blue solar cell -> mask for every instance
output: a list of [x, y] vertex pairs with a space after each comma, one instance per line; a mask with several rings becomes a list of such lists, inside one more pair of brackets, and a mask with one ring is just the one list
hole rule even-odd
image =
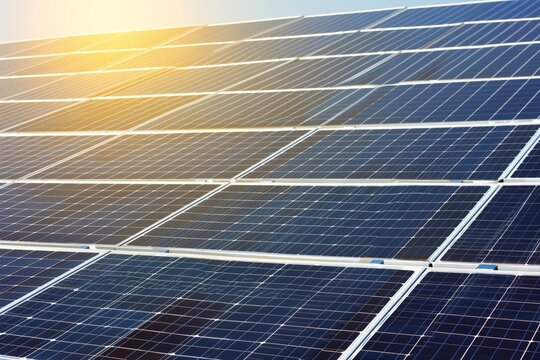
[[366, 56], [354, 56], [350, 57], [303, 59], [297, 60], [276, 68], [262, 75], [241, 83], [233, 88], [233, 90], [261, 90], [284, 89], [309, 88], [331, 87], [343, 85], [349, 82], [355, 82], [350, 79], [367, 70], [388, 56], [389, 55], [370, 55]]
[[216, 188], [216, 186], [196, 185], [148, 185], [126, 184], [26, 184], [11, 184], [0, 189], [0, 239], [8, 241], [51, 243], [92, 244], [117, 244], [174, 212]]
[[35, 359], [134, 359], [191, 358], [222, 359], [271, 358], [337, 359], [411, 275], [410, 271], [210, 261], [151, 256], [133, 256], [109, 255], [0, 316], [0, 354]]
[[442, 260], [480, 263], [493, 263], [540, 264], [540, 188], [535, 186], [504, 186], [495, 196], [475, 220], [460, 237], [444, 256]]
[[473, 49], [456, 49], [441, 51], [428, 51], [400, 54], [360, 75], [340, 84], [342, 85], [389, 84], [410, 81], [442, 80], [451, 79], [474, 79], [497, 78], [524, 76], [534, 76], [540, 74], [540, 69], [537, 65], [540, 61], [540, 45], [515, 45]]
[[81, 264], [95, 255], [91, 253], [57, 252], [0, 249], [0, 308], [25, 295], [48, 282]]
[[383, 51], [392, 51], [412, 49], [418, 49], [426, 47], [445, 34], [452, 30], [452, 27], [440, 27], [442, 28], [415, 29], [384, 31], [376, 31], [360, 32], [348, 35], [342, 35], [340, 40], [329, 46], [321, 50], [317, 51], [314, 55], [335, 55], [352, 54]]
[[354, 94], [344, 101], [349, 107], [333, 119], [329, 124], [334, 125], [364, 124], [407, 123], [442, 122], [504, 120], [536, 119], [540, 118], [540, 80], [513, 80], [509, 81], [497, 81], [431, 84], [427, 85], [408, 85], [380, 87], [372, 91], [367, 95], [365, 90]]
[[304, 91], [264, 93], [220, 94], [209, 97], [203, 100], [181, 108], [146, 125], [140, 129], [161, 130], [190, 129], [261, 127], [311, 125], [315, 124], [319, 125], [328, 121], [351, 104], [349, 99], [354, 96], [355, 100], [359, 93], [367, 94], [369, 90], [323, 90], [319, 91]]
[[540, 315], [540, 277], [432, 272], [428, 274], [373, 336], [354, 360], [424, 359], [535, 359], [540, 357], [537, 334]]
[[315, 133], [277, 157], [246, 175], [249, 178], [259, 178], [276, 179], [282, 178], [323, 179], [445, 179], [449, 180], [498, 179], [538, 129], [537, 126], [503, 126], [499, 127], [422, 128], [379, 130], [352, 130], [320, 131]]
[[537, 143], [533, 149], [523, 161], [518, 168], [512, 175], [513, 178], [540, 178], [540, 143]]
[[420, 259], [427, 259], [462, 220], [486, 191], [486, 187], [376, 187], [234, 186], [223, 190], [195, 207], [156, 228], [134, 241], [131, 245], [207, 249], [312, 255]]
[[532, 20], [530, 21], [502, 22], [474, 24], [466, 24], [460, 27], [450, 35], [433, 44], [433, 47], [446, 47], [497, 44], [536, 41], [540, 39], [540, 20]]
[[416, 8], [409, 9], [402, 13], [385, 21], [377, 26], [382, 28], [411, 26], [432, 25], [455, 23], [459, 23], [468, 21], [491, 20], [522, 18], [540, 17], [540, 11], [537, 0], [521, 0], [519, 1], [505, 1], [470, 4], [455, 6], [443, 6]]
[[229, 178], [234, 177], [303, 135], [304, 131], [276, 131], [274, 132], [234, 132], [166, 134], [145, 135], [141, 134], [123, 136], [92, 151], [38, 174], [39, 178], [66, 179], [176, 179]]
[[337, 15], [318, 16], [304, 17], [289, 24], [263, 34], [260, 36], [269, 37], [288, 36], [326, 33], [355, 30], [359, 30], [375, 24], [379, 21], [392, 14], [392, 10], [387, 11], [377, 11], [353, 13]]

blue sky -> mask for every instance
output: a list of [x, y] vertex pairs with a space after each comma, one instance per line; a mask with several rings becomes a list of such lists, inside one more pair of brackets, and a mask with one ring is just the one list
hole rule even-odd
[[0, 0], [0, 42], [79, 34], [120, 31], [210, 23], [238, 21], [254, 19], [372, 9], [388, 7], [451, 3], [458, 0], [410, 0], [406, 1], [388, 0], [367, 1], [363, 0]]

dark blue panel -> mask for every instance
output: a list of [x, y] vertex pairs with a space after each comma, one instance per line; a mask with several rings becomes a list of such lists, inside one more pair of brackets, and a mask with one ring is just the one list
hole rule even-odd
[[233, 186], [221, 191], [197, 206], [156, 228], [135, 241], [133, 245], [161, 247], [171, 247], [296, 254], [357, 257], [427, 259], [446, 238], [474, 206], [488, 188], [481, 187], [305, 187]]
[[160, 257], [111, 255], [93, 264], [0, 317], [0, 354], [37, 359], [114, 359], [163, 359], [175, 353], [178, 358], [245, 359], [260, 359], [271, 351], [275, 358], [284, 358], [294, 352], [297, 358], [312, 359], [337, 359], [410, 276], [411, 272], [406, 271], [210, 261]]
[[289, 126], [297, 126], [307, 122], [311, 125], [325, 123], [350, 104], [353, 92], [355, 99], [359, 93], [367, 94], [370, 90], [352, 90], [330, 91], [312, 91], [265, 93], [224, 94], [216, 95], [178, 110], [146, 125], [142, 129], [161, 130], [225, 128], [258, 127]]
[[276, 68], [262, 75], [251, 80], [246, 81], [234, 87], [234, 90], [264, 90], [281, 89], [314, 88], [339, 86], [349, 83], [356, 83], [350, 78], [356, 78], [357, 75], [367, 70], [388, 56], [389, 55], [371, 55], [367, 56], [359, 56], [332, 58], [301, 59]]
[[471, 79], [500, 78], [522, 76], [534, 76], [540, 74], [540, 45], [515, 45], [486, 48], [422, 52], [400, 54], [385, 62], [362, 75], [341, 83], [341, 85], [390, 84], [408, 81], [418, 81], [456, 79]]
[[302, 136], [306, 132], [298, 131], [276, 131], [272, 132], [236, 132], [163, 134], [153, 135], [139, 134], [122, 136], [91, 152], [83, 154], [69, 161], [58, 165], [37, 175], [41, 178], [66, 179], [175, 179], [232, 178]]
[[540, 188], [533, 186], [504, 186], [486, 206], [486, 207], [454, 245], [448, 251], [442, 259], [448, 261], [459, 261], [479, 263], [495, 263], [540, 264]]
[[363, 348], [355, 360], [424, 359], [485, 359], [489, 360], [504, 359], [536, 359], [540, 357], [537, 334], [540, 317], [540, 277], [451, 273], [429, 273], [388, 319]]
[[348, 35], [342, 35], [340, 41], [317, 52], [315, 55], [327, 55], [350, 54], [384, 51], [392, 51], [424, 48], [443, 35], [451, 31], [454, 27], [442, 27], [440, 28], [416, 29], [385, 31], [378, 31], [360, 32]]
[[459, 23], [468, 21], [491, 20], [522, 18], [540, 17], [540, 8], [537, 0], [521, 0], [517, 1], [508, 1], [479, 3], [454, 6], [443, 6], [409, 9], [402, 13], [385, 21], [376, 27], [394, 27], [411, 26], [432, 25], [452, 23]]
[[44, 251], [9, 250], [0, 249], [0, 308], [21, 297], [81, 264], [95, 255], [91, 253], [54, 252]]
[[346, 100], [350, 107], [334, 118], [329, 124], [334, 125], [359, 124], [410, 123], [471, 121], [540, 119], [540, 80], [513, 80], [511, 81], [499, 81], [433, 84], [429, 85], [393, 86], [376, 88], [366, 96], [366, 91], [359, 92], [353, 95]]
[[307, 138], [281, 155], [246, 175], [245, 177], [275, 179], [283, 178], [348, 179], [417, 179], [422, 180], [437, 179], [458, 180], [475, 179], [494, 180], [498, 179], [537, 130], [537, 126], [449, 128], [372, 130], [368, 131], [356, 130], [320, 131]]
[[540, 39], [540, 20], [534, 20], [532, 21], [502, 22], [497, 23], [475, 24], [468, 24], [464, 25], [459, 28], [449, 36], [442, 39], [434, 44], [433, 47], [442, 47], [465, 46], [510, 43], [536, 41]]
[[88, 244], [117, 244], [216, 188], [216, 186], [175, 185], [75, 184], [12, 184], [0, 190], [0, 239], [9, 241], [55, 243]]
[[540, 178], [540, 145], [538, 142], [533, 149], [523, 161], [518, 168], [512, 175], [513, 178]]
[[266, 37], [289, 36], [297, 35], [318, 34], [362, 29], [374, 24], [393, 13], [393, 11], [372, 11], [370, 12], [365, 12], [337, 15], [321, 16], [305, 17], [297, 20], [287, 25], [260, 35]]
[[16, 179], [24, 177], [41, 169], [91, 147], [109, 138], [105, 136], [91, 136], [87, 137], [69, 136], [42, 136], [38, 137], [0, 137], [0, 179]]

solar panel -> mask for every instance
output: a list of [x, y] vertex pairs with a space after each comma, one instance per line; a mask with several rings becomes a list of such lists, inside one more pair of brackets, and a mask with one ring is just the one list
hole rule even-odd
[[342, 84], [344, 85], [381, 84], [391, 84], [409, 81], [444, 80], [453, 79], [477, 79], [534, 76], [539, 74], [540, 70], [537, 65], [540, 60], [540, 45], [515, 45], [473, 49], [456, 49], [441, 51], [418, 52], [401, 54], [397, 55], [373, 69]]
[[216, 187], [208, 185], [156, 185], [116, 184], [13, 184], [0, 189], [0, 206], [2, 210], [0, 217], [0, 240], [24, 242], [78, 244], [117, 244], [202, 196]]
[[93, 151], [82, 155], [78, 158], [59, 165], [39, 174], [38, 178], [61, 179], [197, 179], [221, 178], [226, 179], [234, 177], [303, 135], [306, 132], [282, 132], [197, 133], [193, 134], [137, 135], [123, 136]]
[[132, 245], [172, 248], [187, 248], [311, 255], [382, 258], [428, 259], [488, 189], [484, 187], [362, 187], [257, 186], [231, 186], [135, 240]]
[[19, 103], [1, 102], [0, 100], [0, 130], [2, 130], [24, 124], [29, 121], [44, 116], [67, 106], [73, 105], [73, 102], [54, 102], [32, 103]]
[[160, 257], [110, 255], [91, 265], [1, 316], [0, 354], [38, 359], [105, 358], [218, 358], [223, 359], [280, 357], [336, 359], [369, 323], [377, 313], [401, 287], [412, 273], [408, 271], [209, 261]]
[[536, 144], [536, 145], [529, 154], [523, 161], [520, 165], [518, 169], [512, 174], [512, 177], [517, 178], [540, 178], [540, 145]]
[[144, 129], [165, 130], [256, 127], [318, 125], [325, 123], [342, 111], [349, 105], [348, 98], [359, 93], [367, 94], [365, 90], [352, 91], [348, 90], [324, 90], [317, 91], [262, 93], [219, 94], [206, 98], [162, 117], [142, 127]]
[[330, 46], [322, 50], [315, 53], [314, 55], [342, 55], [384, 51], [397, 51], [411, 49], [418, 49], [425, 48], [454, 29], [453, 27], [442, 27], [438, 28], [397, 30], [387, 31], [378, 31], [360, 32], [348, 35], [344, 35], [340, 36], [341, 39]]
[[369, 55], [367, 56], [362, 56], [331, 58], [301, 59], [288, 63], [252, 80], [246, 81], [234, 87], [233, 90], [260, 90], [332, 87], [344, 85], [350, 82], [360, 74], [374, 66], [387, 57], [384, 55]]
[[480, 2], [477, 3], [443, 6], [421, 7], [408, 9], [400, 14], [385, 21], [377, 26], [382, 28], [395, 27], [421, 26], [454, 23], [459, 23], [471, 21], [511, 19], [540, 17], [540, 9], [538, 8], [536, 0], [521, 0], [517, 1], [489, 1], [484, 3]]
[[94, 256], [96, 254], [79, 252], [64, 252], [42, 251], [0, 249], [0, 308], [1, 308], [26, 295], [66, 272], [73, 269]]
[[443, 260], [480, 263], [540, 264], [540, 252], [539, 248], [540, 230], [540, 216], [538, 211], [540, 204], [540, 189], [536, 186], [503, 186], [476, 219], [444, 256]]
[[269, 20], [249, 22], [214, 25], [200, 27], [195, 31], [168, 43], [167, 45], [175, 45], [186, 44], [205, 43], [238, 41], [265, 34], [270, 30], [288, 23], [294, 21], [294, 19], [278, 19], [274, 20]]
[[10, 131], [36, 132], [41, 131], [88, 131], [111, 130], [127, 130], [140, 125], [147, 121], [163, 115], [198, 99], [194, 96], [180, 96], [178, 97], [165, 97], [134, 99], [126, 99], [118, 98], [114, 99], [92, 100], [76, 103], [52, 114], [43, 116], [37, 120], [13, 127]]
[[540, 37], [540, 20], [531, 20], [529, 21], [521, 21], [469, 24], [464, 24], [449, 36], [438, 41], [433, 45], [436, 47], [447, 47], [468, 46], [492, 44], [498, 44], [539, 41]]
[[492, 1], [416, 7], [69, 37], [0, 44], [0, 357], [52, 360], [107, 359], [305, 360], [392, 359], [531, 359], [539, 357], [539, 232], [540, 34], [538, 0]]
[[267, 37], [294, 36], [312, 34], [330, 33], [355, 30], [359, 30], [374, 25], [386, 17], [392, 14], [392, 10], [387, 11], [376, 11], [320, 16], [307, 16], [291, 23], [264, 34]]
[[157, 70], [145, 70], [137, 71], [98, 72], [83, 73], [69, 76], [52, 76], [6, 79], [0, 80], [1, 83], [7, 80], [13, 80], [8, 84], [22, 87], [17, 96], [11, 96], [10, 99], [27, 100], [74, 99], [78, 99], [101, 95], [105, 95], [129, 85], [157, 76], [160, 72]]
[[497, 81], [467, 82], [389, 86], [381, 87], [373, 90], [366, 96], [365, 91], [355, 93], [349, 99], [350, 107], [331, 120], [330, 125], [375, 124], [443, 122], [474, 121], [499, 120], [519, 120], [538, 119], [540, 115], [540, 80], [501, 80]]
[[134, 55], [134, 51], [122, 51], [120, 52], [102, 52], [94, 53], [68, 54], [52, 58], [47, 58], [46, 62], [41, 58], [34, 58], [34, 66], [29, 66], [20, 71], [15, 72], [11, 75], [28, 75], [49, 74], [72, 73], [92, 71], [104, 69], [117, 62], [126, 58]]
[[540, 285], [538, 276], [521, 276], [431, 272], [423, 279], [364, 347], [355, 359], [395, 359], [399, 358], [416, 359], [436, 358], [501, 359], [533, 359], [540, 355], [536, 337], [540, 307], [538, 302]]
[[174, 69], [162, 72], [144, 81], [138, 82], [114, 92], [111, 94], [117, 96], [124, 96], [143, 95], [192, 93], [197, 92], [216, 92], [247, 80], [284, 63], [282, 62], [272, 62], [268, 63], [261, 63], [211, 67], [212, 68], [192, 68]]
[[412, 179], [425, 180], [440, 179], [455, 180], [478, 179], [498, 179], [537, 130], [537, 126], [501, 126], [497, 127], [487, 127], [419, 128], [359, 131], [352, 130], [320, 131], [307, 138], [280, 156], [249, 173], [246, 177], [260, 179], [296, 179]]
[[19, 137], [0, 137], [0, 175], [0, 179], [17, 179], [23, 177], [91, 147], [109, 138], [105, 136], [95, 136], [89, 137], [67, 136], [33, 137]]

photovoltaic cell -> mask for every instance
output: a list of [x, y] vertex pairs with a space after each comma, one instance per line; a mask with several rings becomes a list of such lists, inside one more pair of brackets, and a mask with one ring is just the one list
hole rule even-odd
[[195, 29], [195, 27], [183, 27], [179, 28], [162, 29], [152, 30], [136, 31], [126, 33], [116, 34], [96, 44], [85, 48], [85, 51], [120, 50], [123, 49], [138, 49], [151, 48], [176, 39], [181, 37], [189, 33]]
[[536, 126], [504, 126], [498, 127], [446, 128], [424, 128], [377, 130], [362, 131], [356, 130], [319, 131], [271, 161], [249, 173], [245, 177], [276, 179], [280, 178], [323, 179], [412, 179], [421, 180], [444, 179], [449, 180], [498, 179], [537, 130]]
[[219, 64], [276, 59], [292, 58], [310, 55], [317, 51], [324, 53], [326, 48], [338, 40], [342, 36], [334, 35], [329, 36], [323, 36], [266, 40], [246, 41], [235, 43], [217, 50], [211, 54], [208, 58], [202, 60], [197, 64]]
[[443, 257], [444, 261], [454, 261], [480, 263], [491, 263], [540, 264], [540, 188], [535, 186], [506, 186], [501, 188], [492, 200]]
[[493, 20], [540, 17], [540, 10], [536, 0], [522, 0], [518, 1], [509, 1], [491, 2], [470, 4], [428, 7], [408, 9], [394, 17], [387, 20], [376, 26], [381, 28], [432, 25], [455, 23], [460, 23], [470, 21]]
[[201, 203], [137, 239], [129, 245], [205, 249], [312, 255], [379, 258], [428, 259], [483, 195], [487, 187], [355, 187], [257, 186], [233, 186], [227, 188]]
[[[159, 71], [155, 70], [128, 71], [108, 72], [84, 73], [68, 76], [48, 76], [24, 78], [17, 78], [12, 80], [24, 80], [24, 92], [16, 96], [12, 96], [11, 99], [26, 100], [65, 99], [77, 99], [109, 94], [109, 93], [125, 87], [145, 80], [152, 77], [157, 77]], [[35, 87], [36, 83], [39, 87]], [[39, 86], [43, 83], [44, 86]]]
[[355, 359], [443, 359], [534, 359], [540, 356], [537, 333], [540, 316], [540, 281], [540, 277], [482, 274], [446, 273], [433, 272], [428, 274], [374, 335]]
[[216, 186], [180, 185], [66, 184], [12, 184], [0, 189], [0, 240], [43, 243], [98, 244], [117, 244], [207, 193]]
[[408, 271], [212, 261], [161, 257], [109, 255], [27, 301], [0, 317], [0, 323], [3, 333], [0, 337], [0, 354], [39, 359], [170, 359], [273, 359], [278, 358], [337, 359], [413, 273]]
[[388, 84], [410, 81], [442, 80], [453, 79], [476, 79], [527, 76], [534, 76], [540, 74], [538, 64], [540, 60], [540, 45], [517, 45], [513, 46], [503, 46], [487, 48], [421, 52], [400, 54], [374, 68], [368, 72], [343, 83], [343, 85]]
[[315, 53], [314, 55], [341, 55], [385, 51], [394, 51], [412, 49], [419, 49], [427, 47], [436, 40], [447, 33], [452, 31], [453, 27], [440, 27], [442, 28], [415, 29], [384, 31], [377, 31], [361, 32], [340, 36], [341, 39], [328, 47]]
[[150, 78], [145, 81], [139, 82], [115, 92], [111, 95], [135, 95], [174, 94], [200, 92], [214, 92], [222, 90], [244, 81], [250, 78], [255, 77], [283, 63], [284, 62], [271, 62], [269, 63], [263, 63], [247, 64], [228, 66], [221, 66], [209, 68], [198, 68], [176, 69], [162, 72], [156, 76]]
[[34, 172], [97, 144], [109, 137], [103, 136], [80, 137], [74, 136], [48, 136], [46, 137], [0, 137], [0, 179], [17, 179], [28, 175]]
[[49, 115], [43, 116], [39, 119], [14, 128], [10, 131], [26, 132], [53, 131], [88, 131], [111, 130], [128, 130], [145, 122], [198, 99], [194, 96], [181, 96], [179, 97], [166, 97], [131, 99], [118, 99], [90, 100], [78, 103]]
[[352, 13], [336, 15], [316, 16], [310, 16], [301, 18], [296, 21], [264, 34], [265, 37], [270, 37], [289, 36], [315, 34], [338, 32], [344, 31], [359, 30], [373, 25], [393, 13], [393, 10], [387, 11], [379, 11]]
[[58, 76], [27, 77], [5, 77], [0, 79], [0, 99], [3, 100], [10, 99], [22, 93], [25, 93], [34, 89], [38, 89], [46, 85], [52, 83], [57, 82], [68, 77], [64, 75], [60, 75]]
[[235, 132], [233, 133], [206, 133], [151, 135], [131, 135], [123, 136], [91, 152], [39, 174], [39, 178], [66, 179], [181, 179], [232, 178], [304, 134], [306, 132]]
[[367, 94], [367, 90], [350, 91], [352, 90], [309, 91], [265, 93], [219, 94], [206, 98], [145, 125], [141, 129], [160, 130], [193, 129], [290, 126], [298, 126], [306, 123], [319, 125], [329, 120], [343, 110], [349, 103], [348, 99], [354, 94], [362, 93]]
[[513, 178], [540, 178], [540, 145], [537, 143], [533, 149], [529, 154], [522, 162], [516, 171], [512, 175]]
[[493, 23], [467, 24], [460, 26], [455, 32], [435, 43], [433, 47], [450, 47], [495, 44], [513, 43], [535, 41], [540, 40], [540, 20], [531, 20], [529, 21], [501, 22]]
[[122, 51], [120, 52], [109, 52], [91, 53], [71, 54], [50, 58], [39, 58], [32, 58], [34, 61], [34, 66], [27, 66], [12, 74], [14, 75], [30, 75], [49, 74], [72, 73], [94, 71], [106, 69], [109, 66], [121, 60], [134, 55], [134, 51]]
[[155, 48], [150, 51], [144, 52], [139, 55], [120, 62], [110, 68], [116, 69], [156, 68], [163, 67], [182, 67], [195, 65], [212, 54], [216, 50], [225, 46], [221, 44], [217, 45], [201, 45], [191, 46], [169, 47], [163, 47]]
[[330, 124], [335, 125], [370, 124], [406, 123], [445, 122], [499, 120], [521, 120], [538, 119], [540, 115], [540, 80], [512, 80], [504, 81], [471, 82], [386, 86], [372, 90], [367, 96], [365, 91], [353, 94], [349, 99], [350, 107], [334, 118]]
[[355, 83], [354, 79], [367, 70], [384, 59], [388, 55], [371, 55], [367, 56], [361, 56], [315, 59], [304, 59], [291, 62], [270, 71], [263, 76], [260, 76], [245, 82], [234, 87], [233, 90], [259, 90], [282, 89], [309, 88], [331, 87]]
[[1, 130], [25, 123], [30, 120], [41, 117], [62, 108], [74, 104], [71, 102], [54, 102], [32, 103], [4, 103], [0, 102], [0, 130]]
[[167, 45], [191, 44], [200, 43], [225, 42], [234, 41], [238, 41], [253, 37], [260, 34], [265, 34], [270, 30], [288, 23], [295, 20], [293, 19], [278, 19], [274, 20], [269, 20], [249, 22], [206, 26], [200, 28], [193, 32], [168, 43]]
[[18, 250], [0, 249], [0, 308], [5, 306], [70, 270], [78, 266], [96, 255], [91, 253], [81, 253], [38, 251]]
[[37, 66], [35, 65], [50, 61], [52, 60], [61, 56], [53, 57], [29, 58], [6, 58], [0, 59], [0, 76], [5, 76], [12, 75], [23, 70], [27, 68]]

